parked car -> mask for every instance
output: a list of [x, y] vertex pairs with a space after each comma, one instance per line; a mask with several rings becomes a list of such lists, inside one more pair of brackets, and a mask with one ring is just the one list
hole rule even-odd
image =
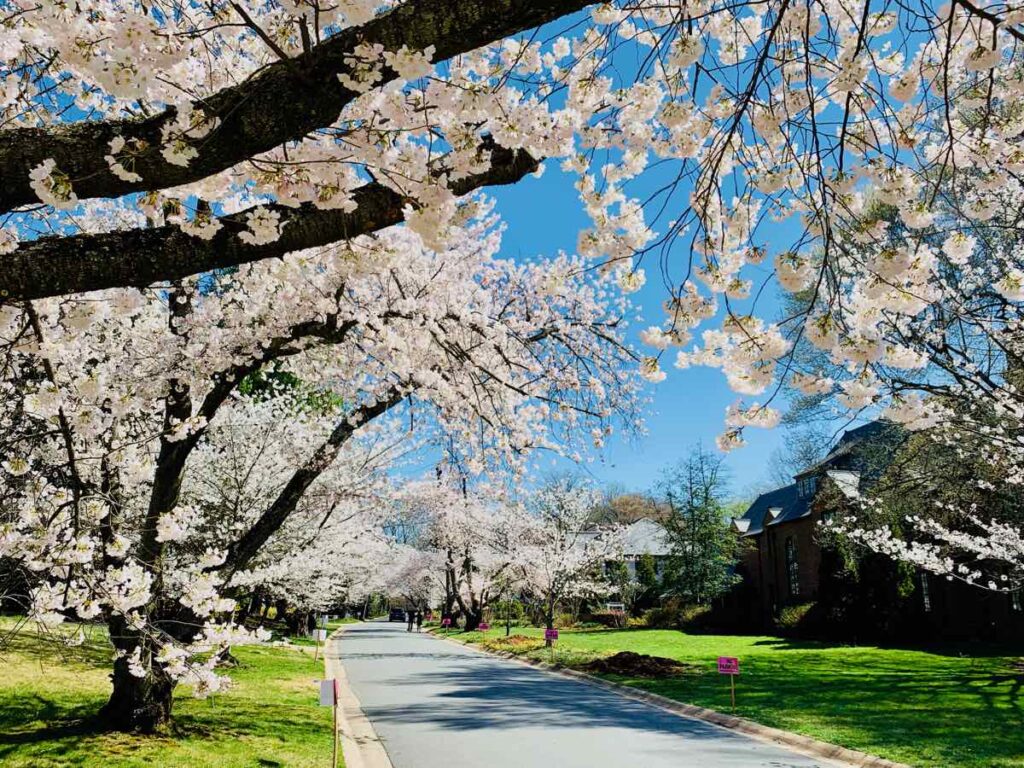
[[404, 609], [398, 608], [391, 608], [389, 615], [389, 622], [396, 622], [394, 621], [402, 622], [406, 622], [406, 613]]

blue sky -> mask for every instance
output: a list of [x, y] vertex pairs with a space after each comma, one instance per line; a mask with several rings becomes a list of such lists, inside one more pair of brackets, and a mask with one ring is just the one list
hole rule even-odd
[[[725, 408], [739, 397], [730, 390], [721, 371], [705, 368], [677, 369], [672, 367], [673, 351], [662, 360], [669, 377], [663, 382], [650, 388], [654, 399], [646, 423], [648, 435], [629, 441], [620, 436], [610, 440], [602, 454], [587, 469], [601, 483], [618, 483], [630, 489], [642, 490], [652, 487], [662, 468], [686, 456], [690, 448], [699, 442], [713, 450], [715, 437], [723, 430]], [[502, 253], [505, 257], [520, 258], [554, 255], [559, 249], [574, 253], [578, 232], [589, 225], [570, 176], [562, 173], [551, 161], [540, 178], [528, 177], [512, 187], [492, 188], [487, 192], [498, 201], [497, 208], [506, 224]], [[746, 430], [747, 446], [727, 455], [734, 494], [741, 495], [752, 486], [768, 481], [767, 463], [773, 451], [782, 444], [783, 430]], [[644, 263], [649, 280], [644, 289], [632, 296], [644, 320], [633, 318], [629, 338], [640, 348], [637, 333], [649, 325], [660, 324], [662, 317], [660, 306], [666, 295], [656, 262]]]

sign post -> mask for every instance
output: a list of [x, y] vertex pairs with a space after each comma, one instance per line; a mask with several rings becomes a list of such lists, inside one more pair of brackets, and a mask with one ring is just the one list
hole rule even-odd
[[320, 647], [320, 643], [326, 641], [327, 632], [326, 629], [315, 629], [314, 632], [315, 647], [314, 658], [314, 662], [318, 661], [318, 656]]
[[340, 685], [338, 679], [326, 679], [320, 681], [320, 706], [331, 706], [333, 710], [332, 767], [337, 768], [338, 760], [338, 710], [340, 695]]
[[334, 736], [332, 740], [332, 768], [337, 768], [338, 762], [338, 743], [339, 739], [338, 726], [339, 702], [340, 685], [337, 679], [332, 679], [334, 698], [333, 715], [333, 726]]
[[740, 674], [739, 667], [739, 659], [735, 657], [718, 657], [718, 673], [729, 676], [730, 682], [731, 706], [733, 714], [735, 712], [736, 703], [735, 694], [735, 678]]
[[551, 650], [551, 660], [554, 664], [555, 652], [555, 643], [558, 639], [559, 633], [557, 629], [545, 629], [545, 640], [548, 644]]
[[447, 616], [443, 616], [441, 620], [441, 625], [444, 629], [446, 636], [451, 623], [451, 618]]

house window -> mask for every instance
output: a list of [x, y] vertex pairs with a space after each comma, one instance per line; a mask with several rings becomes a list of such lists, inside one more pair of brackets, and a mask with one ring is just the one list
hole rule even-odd
[[1010, 593], [1011, 597], [1011, 604], [1014, 611], [1021, 612], [1024, 608], [1022, 608], [1022, 602], [1021, 589], [1015, 589]]
[[921, 573], [920, 576], [921, 590], [923, 605], [924, 612], [931, 612], [932, 608], [929, 581], [926, 573]]
[[815, 492], [818, 478], [816, 476], [812, 476], [801, 479], [798, 483], [798, 494], [800, 498], [810, 498]]
[[791, 596], [796, 596], [800, 594], [799, 575], [799, 567], [795, 544], [792, 537], [788, 537], [785, 544], [786, 562], [789, 590]]

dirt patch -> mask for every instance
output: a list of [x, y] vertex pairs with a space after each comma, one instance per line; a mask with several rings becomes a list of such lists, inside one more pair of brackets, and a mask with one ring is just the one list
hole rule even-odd
[[612, 674], [627, 677], [636, 677], [657, 678], [699, 673], [703, 671], [698, 665], [687, 664], [671, 659], [625, 651], [587, 663], [581, 667], [583, 671], [596, 674]]

